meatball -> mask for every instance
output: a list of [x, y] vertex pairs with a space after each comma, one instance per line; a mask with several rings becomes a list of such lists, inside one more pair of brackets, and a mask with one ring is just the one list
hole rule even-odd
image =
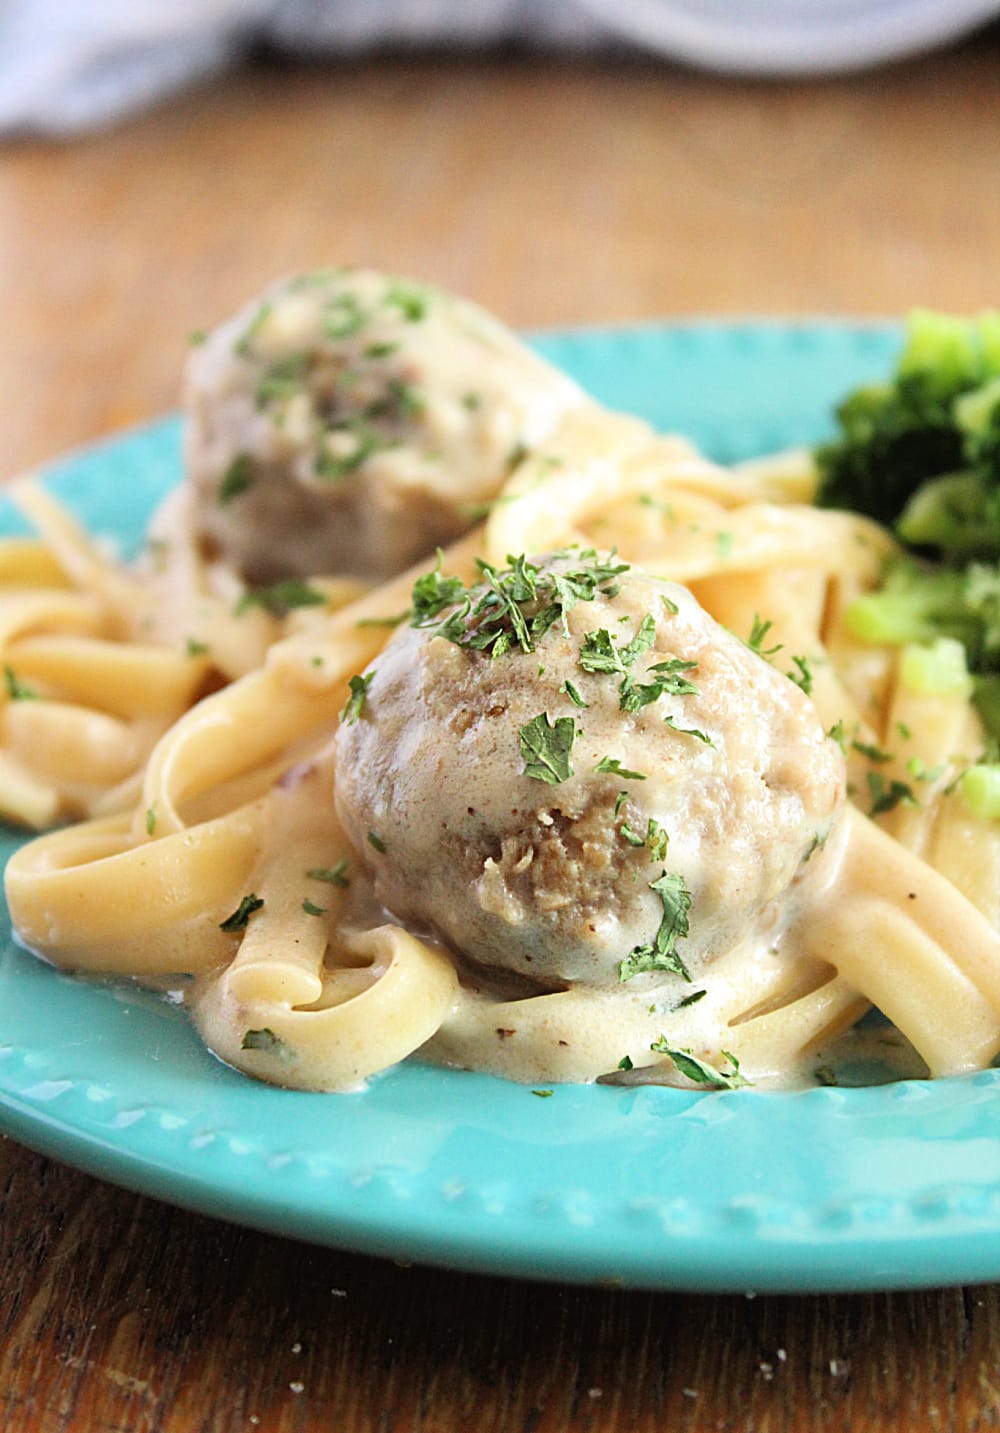
[[844, 759], [801, 687], [712, 620], [687, 590], [616, 561], [578, 550], [493, 571], [459, 603], [396, 633], [364, 675], [365, 693], [338, 730], [336, 797], [341, 820], [374, 877], [376, 897], [400, 919], [435, 932], [477, 966], [529, 978], [541, 988], [608, 987], [634, 975], [652, 983], [680, 981], [744, 938], [777, 933], [791, 888], [816, 878], [826, 859], [820, 852], [844, 804]]
[[193, 521], [197, 535], [250, 582], [338, 571], [382, 579], [393, 575], [471, 526], [477, 507], [494, 496], [518, 459], [547, 438], [567, 410], [585, 401], [578, 386], [530, 352], [499, 322], [470, 302], [365, 269], [323, 270], [281, 282], [194, 346], [185, 373], [185, 463], [193, 498]]

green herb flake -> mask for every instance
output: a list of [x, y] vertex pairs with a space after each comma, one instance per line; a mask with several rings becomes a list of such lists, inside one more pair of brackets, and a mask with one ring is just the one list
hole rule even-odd
[[368, 318], [354, 293], [339, 293], [329, 301], [325, 307], [323, 321], [324, 334], [329, 339], [335, 341], [351, 337], [363, 327]]
[[628, 793], [625, 789], [618, 792], [615, 804], [613, 815], [613, 819], [617, 821], [622, 808], [628, 797]]
[[235, 606], [235, 615], [239, 616], [253, 607], [261, 607], [275, 617], [282, 618], [291, 610], [304, 607], [325, 605], [328, 599], [323, 592], [298, 579], [286, 579], [272, 585], [248, 589], [241, 597]]
[[387, 401], [390, 406], [404, 417], [413, 418], [421, 416], [426, 411], [426, 401], [418, 389], [397, 379], [391, 379], [387, 385]]
[[264, 906], [264, 900], [252, 893], [243, 897], [237, 909], [220, 924], [219, 928], [228, 933], [233, 933], [246, 929], [250, 917]]
[[384, 358], [390, 356], [398, 350], [399, 344], [395, 342], [381, 342], [368, 345], [363, 352], [364, 359], [375, 360]]
[[628, 823], [623, 821], [620, 827], [621, 835], [628, 843], [634, 847], [641, 847], [645, 846], [645, 837], [637, 833], [630, 827]]
[[649, 1047], [654, 1052], [667, 1055], [680, 1073], [694, 1083], [718, 1089], [733, 1089], [746, 1086], [750, 1083], [740, 1073], [740, 1064], [736, 1056], [726, 1051], [720, 1052], [729, 1065], [728, 1069], [717, 1068], [694, 1054], [690, 1050], [676, 1049], [669, 1046], [666, 1037], [662, 1036]]
[[273, 402], [286, 401], [302, 390], [308, 372], [309, 358], [305, 353], [297, 353], [279, 360], [270, 367], [258, 383], [255, 393], [255, 404], [260, 410]]
[[350, 725], [355, 723], [361, 715], [370, 686], [376, 675], [374, 670], [367, 675], [355, 675], [351, 677], [348, 684], [351, 694], [341, 712], [340, 717], [343, 724]]
[[5, 663], [4, 668], [4, 683], [7, 696], [12, 700], [34, 700], [38, 698], [38, 694], [30, 687], [20, 682], [11, 666]]
[[271, 1028], [266, 1027], [258, 1029], [250, 1029], [244, 1033], [240, 1047], [245, 1050], [254, 1050], [287, 1057], [290, 1052], [285, 1042], [275, 1035]]
[[155, 802], [146, 809], [145, 816], [145, 827], [147, 835], [151, 836], [154, 834], [157, 822]]
[[718, 557], [722, 560], [726, 560], [731, 557], [735, 539], [735, 534], [731, 531], [720, 531], [716, 533], [716, 548]]
[[852, 749], [874, 763], [884, 763], [892, 760], [892, 754], [884, 751], [876, 745], [852, 739], [851, 744]]
[[618, 1063], [617, 1068], [619, 1070], [628, 1072], [634, 1069], [634, 1064], [630, 1057], [627, 1054], [622, 1057]]
[[842, 719], [838, 719], [829, 730], [826, 734], [828, 738], [834, 741], [839, 747], [842, 752], [846, 752], [847, 740], [845, 733], [844, 724]]
[[206, 330], [200, 329], [196, 329], [189, 334], [188, 338], [188, 342], [191, 347], [200, 347], [206, 342], [208, 335]]
[[661, 598], [662, 605], [669, 616], [674, 616], [678, 615], [680, 609], [678, 604], [667, 596], [663, 595]]
[[698, 695], [698, 688], [683, 674], [696, 668], [698, 663], [678, 658], [672, 658], [649, 667], [646, 674], [654, 676], [651, 683], [637, 684], [629, 673], [624, 677], [619, 687], [619, 706], [621, 711], [634, 712], [657, 701], [663, 696]]
[[547, 1098], [552, 1097], [554, 1093], [552, 1089], [532, 1089], [531, 1093], [536, 1096], [542, 1098]]
[[325, 481], [337, 481], [354, 473], [376, 452], [385, 446], [381, 438], [364, 424], [358, 423], [350, 430], [355, 441], [355, 447], [345, 454], [334, 454], [324, 449], [318, 455], [315, 465], [316, 475]]
[[906, 740], [912, 739], [913, 734], [911, 728], [904, 722], [900, 720], [896, 722], [896, 730], [901, 739]]
[[236, 344], [234, 349], [239, 356], [246, 357], [250, 355], [255, 338], [273, 311], [273, 303], [267, 300], [259, 308], [248, 326]]
[[461, 400], [463, 408], [470, 412], [476, 412], [481, 408], [482, 400], [480, 394], [474, 391], [471, 391], [464, 394]]
[[715, 745], [711, 738], [704, 732], [699, 729], [682, 727], [677, 722], [673, 716], [669, 714], [663, 718], [665, 724], [669, 726], [680, 734], [687, 735], [692, 737], [712, 748], [715, 749]]
[[598, 773], [615, 775], [627, 780], [647, 780], [646, 775], [623, 767], [619, 759], [605, 756], [594, 766], [593, 770]]
[[383, 839], [373, 831], [367, 832], [367, 839], [370, 845], [380, 854], [385, 854], [387, 849], [386, 845]]
[[311, 916], [323, 916], [326, 912], [326, 908], [317, 905], [307, 898], [302, 900], [302, 910], [307, 914]]
[[693, 1005], [704, 999], [708, 992], [703, 988], [691, 993], [680, 1000], [671, 1008], [674, 1012]]
[[746, 644], [751, 650], [766, 659], [770, 658], [782, 649], [782, 643], [766, 649], [762, 645], [773, 626], [773, 621], [762, 621], [756, 612], [754, 615], [750, 634]]
[[811, 695], [813, 688], [813, 676], [809, 659], [805, 656], [792, 655], [791, 660], [796, 670], [787, 673], [788, 677], [801, 689], [806, 696]]
[[454, 576], [446, 577], [442, 575], [443, 551], [438, 547], [435, 568], [429, 572], [421, 575], [414, 584], [411, 595], [410, 624], [414, 627], [427, 626], [437, 618], [443, 609], [460, 601], [465, 591], [461, 578]]
[[650, 852], [650, 860], [662, 865], [666, 858], [669, 842], [669, 837], [667, 833], [654, 818], [649, 818], [647, 828], [645, 843]]
[[676, 948], [677, 942], [688, 935], [691, 897], [682, 875], [664, 870], [657, 880], [649, 883], [649, 888], [660, 896], [663, 912], [659, 927], [652, 943], [636, 947], [619, 965], [619, 980], [623, 983], [639, 974], [652, 971], [663, 971], [681, 975], [685, 980], [691, 980], [690, 974]]
[[887, 783], [881, 773], [869, 771], [866, 777], [872, 804], [868, 814], [873, 817], [894, 810], [900, 803], [915, 808], [921, 805], [908, 784], [895, 779]]
[[519, 730], [520, 753], [525, 763], [523, 775], [551, 784], [558, 784], [572, 776], [573, 770], [570, 761], [570, 754], [576, 734], [575, 721], [570, 717], [560, 717], [552, 724], [547, 713], [542, 712]]
[[390, 286], [385, 295], [385, 304], [398, 308], [405, 322], [420, 322], [426, 317], [428, 309], [428, 297], [415, 287], [395, 281]]
[[205, 655], [210, 651], [209, 645], [203, 641], [194, 637], [188, 636], [185, 642], [185, 654], [189, 657], [193, 658]]
[[344, 856], [333, 867], [327, 868], [322, 867], [312, 868], [306, 871], [307, 878], [319, 881], [341, 888], [346, 888], [349, 884], [349, 880], [346, 874], [348, 867], [348, 860]]
[[232, 460], [224, 474], [217, 493], [217, 501], [220, 506], [225, 506], [244, 493], [253, 485], [255, 478], [253, 459], [248, 455], [242, 452]]
[[575, 705], [581, 708], [588, 708], [589, 704], [582, 696], [573, 682], [567, 679], [560, 686], [559, 691], [565, 693]]

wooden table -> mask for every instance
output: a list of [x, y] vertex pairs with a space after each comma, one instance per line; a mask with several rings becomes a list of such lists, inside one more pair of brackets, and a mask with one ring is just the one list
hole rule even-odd
[[[895, 313], [917, 303], [967, 310], [1000, 301], [1000, 42], [996, 33], [959, 51], [864, 77], [801, 85], [722, 82], [643, 62], [563, 66], [547, 61], [393, 63], [308, 71], [258, 70], [201, 91], [109, 133], [64, 145], [17, 145], [0, 153], [0, 468], [9, 471], [172, 406], [187, 333], [220, 317], [277, 272], [351, 258], [437, 280], [488, 304], [514, 324], [532, 326], [706, 312]], [[0, 1424], [7, 1433], [215, 1433], [243, 1430], [428, 1433], [447, 1430], [798, 1433], [813, 1430], [976, 1430], [1000, 1427], [1000, 1301], [994, 1288], [830, 1298], [718, 1298], [555, 1287], [398, 1266], [249, 1233], [123, 1192], [0, 1141]]]

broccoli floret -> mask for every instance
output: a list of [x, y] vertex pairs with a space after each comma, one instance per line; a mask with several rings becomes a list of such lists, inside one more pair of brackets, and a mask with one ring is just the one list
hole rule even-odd
[[906, 543], [937, 550], [947, 557], [1000, 556], [1000, 331], [1000, 313], [991, 311], [970, 320], [918, 310], [908, 320], [906, 340], [890, 382], [856, 389], [836, 410], [840, 437], [817, 450], [820, 505], [858, 510], [896, 528]]

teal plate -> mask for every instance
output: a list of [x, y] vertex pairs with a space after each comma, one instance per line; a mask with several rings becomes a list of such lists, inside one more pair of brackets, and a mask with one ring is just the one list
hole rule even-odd
[[[16, 947], [7, 924], [0, 936], [0, 1127], [26, 1144], [125, 1186], [216, 1216], [329, 1245], [480, 1271], [638, 1286], [723, 1291], [824, 1291], [919, 1286], [1000, 1279], [1000, 1073], [863, 1090], [816, 1089], [786, 1095], [740, 1091], [702, 1094], [662, 1088], [557, 1087], [550, 1099], [486, 1076], [407, 1064], [375, 1080], [366, 1092], [344, 1097], [294, 1093], [252, 1083], [211, 1058], [177, 1009], [139, 989], [66, 977]], [[821, 323], [696, 323], [550, 335], [536, 339], [537, 347], [604, 400], [691, 435], [712, 455], [727, 460], [822, 437], [832, 402], [850, 385], [883, 373], [899, 342], [893, 327]], [[90, 526], [134, 547], [153, 505], [179, 476], [178, 425], [171, 419], [72, 457], [52, 469], [51, 486]], [[7, 509], [2, 529], [19, 528]]]

